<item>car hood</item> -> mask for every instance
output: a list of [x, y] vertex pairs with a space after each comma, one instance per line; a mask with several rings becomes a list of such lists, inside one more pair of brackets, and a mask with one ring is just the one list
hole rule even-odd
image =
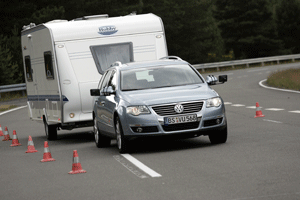
[[131, 105], [150, 105], [163, 104], [180, 102], [189, 101], [201, 100], [208, 99], [219, 95], [215, 91], [205, 84], [200, 84], [198, 85], [190, 85], [184, 86], [168, 87], [151, 89], [141, 90], [127, 91], [121, 92], [120, 98], [127, 102]]

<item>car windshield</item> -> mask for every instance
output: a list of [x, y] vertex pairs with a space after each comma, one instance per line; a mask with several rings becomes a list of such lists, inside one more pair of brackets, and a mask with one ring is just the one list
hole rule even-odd
[[167, 87], [186, 85], [193, 84], [203, 83], [203, 81], [197, 73], [188, 65], [167, 65], [169, 66], [150, 67], [146, 68], [126, 70], [121, 72], [121, 90], [124, 91], [136, 90], [156, 88]]

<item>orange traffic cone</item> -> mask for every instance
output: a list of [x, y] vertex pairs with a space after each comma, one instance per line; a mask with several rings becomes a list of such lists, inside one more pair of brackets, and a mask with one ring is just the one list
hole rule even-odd
[[17, 146], [21, 146], [21, 144], [20, 144], [18, 139], [17, 136], [16, 132], [17, 131], [13, 130], [12, 143], [10, 146], [13, 147]]
[[265, 115], [263, 115], [261, 110], [260, 109], [258, 101], [256, 104], [256, 113], [255, 118], [260, 117], [265, 117]]
[[39, 151], [35, 150], [34, 144], [32, 140], [32, 138], [33, 137], [29, 136], [28, 143], [28, 151], [27, 149], [26, 153], [32, 153], [37, 152]]
[[51, 153], [49, 149], [48, 143], [46, 140], [44, 143], [44, 150], [43, 159], [40, 161], [43, 162], [55, 161], [56, 160], [52, 158]]
[[7, 141], [12, 140], [9, 135], [9, 133], [7, 127], [5, 127], [4, 134], [4, 139], [1, 141]]
[[0, 123], [0, 136], [4, 136], [3, 133], [2, 128]]
[[83, 170], [80, 161], [79, 163], [79, 159], [78, 155], [77, 150], [74, 150], [73, 153], [73, 158], [72, 171], [69, 172], [69, 174], [75, 174], [82, 173], [86, 173], [86, 170]]

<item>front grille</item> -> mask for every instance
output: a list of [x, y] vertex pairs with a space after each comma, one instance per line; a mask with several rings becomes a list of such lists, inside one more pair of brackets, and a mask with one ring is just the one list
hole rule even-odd
[[194, 129], [198, 128], [200, 122], [192, 122], [190, 123], [184, 123], [176, 124], [166, 125], [162, 125], [163, 130], [168, 132], [169, 131], [174, 131], [185, 130]]
[[[177, 115], [178, 113], [175, 112], [174, 108], [176, 104], [167, 104], [169, 105], [152, 106], [152, 108], [158, 115], [162, 116]], [[179, 113], [182, 114], [195, 113], [200, 111], [201, 110], [203, 105], [203, 101], [198, 101], [200, 102], [181, 103], [178, 103], [182, 105], [184, 109], [182, 113]]]

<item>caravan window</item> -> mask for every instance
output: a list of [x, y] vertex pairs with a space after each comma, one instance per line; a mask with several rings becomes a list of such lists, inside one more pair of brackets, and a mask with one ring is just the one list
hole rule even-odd
[[33, 81], [32, 78], [32, 70], [31, 65], [30, 56], [25, 56], [25, 62], [26, 74], [26, 78], [28, 82]]
[[53, 68], [52, 55], [51, 51], [46, 51], [48, 52], [44, 52], [44, 58], [45, 66], [46, 78], [49, 79], [54, 79]]
[[99, 73], [102, 74], [109, 68], [111, 64], [119, 60], [122, 64], [123, 63], [133, 62], [133, 50], [132, 43], [121, 43], [117, 44], [104, 45], [96, 46], [91, 46], [90, 48], [95, 62]]

